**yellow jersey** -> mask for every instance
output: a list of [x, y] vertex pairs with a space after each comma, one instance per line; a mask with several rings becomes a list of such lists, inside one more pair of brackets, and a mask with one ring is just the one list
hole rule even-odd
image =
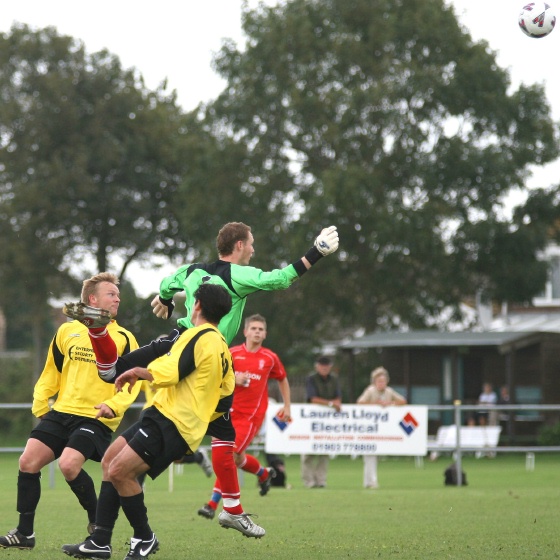
[[223, 414], [224, 410], [216, 412], [219, 401], [232, 396], [235, 385], [235, 380], [231, 355], [227, 344], [223, 336], [214, 325], [208, 323], [196, 327], [192, 327], [183, 332], [173, 345], [169, 353], [156, 359], [147, 366], [153, 377], [152, 387], [157, 390], [152, 403], [160, 412], [174, 423], [182, 437], [193, 451], [197, 449], [206, 433], [209, 423]]
[[[106, 383], [99, 377], [94, 353], [87, 328], [76, 320], [61, 324], [55, 335], [49, 348], [44, 368], [34, 388], [32, 409], [32, 413], [39, 418], [49, 411], [49, 400], [56, 395], [56, 399], [51, 408], [60, 412], [86, 417], [95, 418], [98, 411], [94, 406], [104, 403], [112, 409], [115, 414], [115, 419], [102, 418], [98, 419], [115, 432], [126, 411], [138, 396], [141, 384], [137, 384], [131, 394], [127, 390], [117, 393], [114, 384]], [[138, 348], [138, 344], [134, 336], [115, 321], [111, 321], [107, 326], [109, 334], [115, 342], [119, 356]]]

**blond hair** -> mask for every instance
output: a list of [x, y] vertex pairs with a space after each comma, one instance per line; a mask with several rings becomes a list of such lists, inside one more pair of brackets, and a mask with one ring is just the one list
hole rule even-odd
[[371, 382], [373, 383], [379, 377], [384, 376], [386, 379], [388, 384], [390, 378], [387, 370], [383, 367], [376, 367], [371, 373]]
[[88, 279], [84, 280], [82, 286], [81, 299], [82, 303], [89, 304], [89, 297], [96, 294], [98, 285], [103, 282], [108, 282], [118, 286], [119, 280], [115, 274], [107, 272], [102, 272], [95, 275]]

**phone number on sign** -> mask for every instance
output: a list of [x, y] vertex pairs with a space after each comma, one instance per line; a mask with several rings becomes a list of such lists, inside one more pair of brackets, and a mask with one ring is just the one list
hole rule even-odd
[[375, 452], [377, 447], [376, 444], [370, 443], [313, 443], [312, 447], [313, 451], [329, 453], [339, 453], [344, 454], [346, 453], [351, 454], [356, 453]]

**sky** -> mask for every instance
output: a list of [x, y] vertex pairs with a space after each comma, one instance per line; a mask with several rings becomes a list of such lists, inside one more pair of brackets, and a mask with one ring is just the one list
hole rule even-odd
[[[211, 69], [212, 55], [219, 50], [224, 38], [231, 38], [242, 48], [241, 13], [242, 0], [163, 0], [156, 4], [142, 0], [99, 0], [95, 2], [70, 0], [18, 0], [3, 3], [0, 13], [0, 32], [8, 32], [14, 22], [25, 23], [35, 28], [54, 26], [59, 32], [82, 40], [88, 52], [95, 52], [105, 48], [119, 57], [124, 68], [136, 67], [143, 76], [147, 87], [153, 90], [166, 79], [169, 89], [177, 91], [179, 105], [189, 111], [200, 103], [212, 100], [220, 93], [225, 84]], [[560, 120], [560, 76], [556, 57], [560, 51], [560, 20], [557, 29], [545, 38], [533, 39], [522, 34], [517, 22], [523, 3], [517, 0], [446, 0], [455, 10], [461, 23], [475, 40], [486, 40], [497, 55], [498, 65], [509, 70], [513, 87], [517, 88], [520, 83], [544, 83], [555, 120]], [[142, 280], [132, 279], [139, 294], [146, 297], [158, 291], [159, 279], [175, 270], [175, 265], [163, 263], [159, 270], [133, 269], [134, 276]], [[560, 161], [535, 171], [528, 184], [533, 187], [545, 187], [557, 182], [560, 171]], [[514, 192], [511, 201], [512, 205], [522, 201], [522, 197]], [[248, 0], [249, 7], [255, 7], [259, 0]], [[275, 5], [278, 0], [264, 0], [264, 4]], [[560, 0], [556, 12], [560, 19]]]

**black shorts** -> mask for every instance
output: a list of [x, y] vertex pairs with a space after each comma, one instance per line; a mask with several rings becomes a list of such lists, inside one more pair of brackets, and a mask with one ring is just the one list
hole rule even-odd
[[100, 421], [92, 418], [69, 414], [50, 409], [43, 417], [35, 428], [31, 431], [30, 437], [38, 440], [45, 444], [53, 451], [55, 458], [59, 458], [66, 446], [79, 451], [87, 459], [99, 462], [110, 444], [113, 432], [104, 424]]
[[226, 413], [210, 423], [207, 430], [207, 435], [214, 437], [223, 441], [235, 441], [235, 430], [233, 426], [229, 412]]
[[144, 410], [138, 422], [121, 434], [130, 446], [142, 459], [150, 467], [147, 473], [153, 480], [168, 468], [170, 464], [188, 454], [192, 454], [192, 451], [180, 434], [174, 423], [152, 406]]

